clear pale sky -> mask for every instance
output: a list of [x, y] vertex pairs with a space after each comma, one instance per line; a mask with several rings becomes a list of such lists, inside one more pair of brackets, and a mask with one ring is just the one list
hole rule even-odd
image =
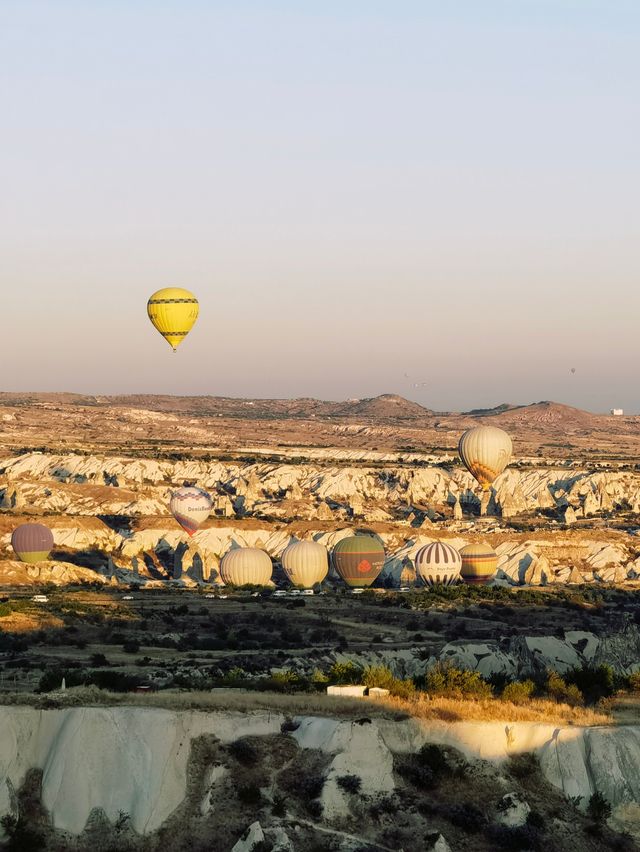
[[[618, 405], [638, 413], [640, 226], [640, 4], [634, 0], [438, 0], [323, 0], [319, 2], [156, 0], [2, 0], [0, 7], [0, 283], [3, 323], [1, 389], [202, 394], [267, 397], [310, 396], [340, 399], [395, 391], [439, 410], [553, 399], [599, 411]], [[162, 286], [186, 286], [199, 297], [202, 316], [176, 356], [146, 319], [146, 297]]]

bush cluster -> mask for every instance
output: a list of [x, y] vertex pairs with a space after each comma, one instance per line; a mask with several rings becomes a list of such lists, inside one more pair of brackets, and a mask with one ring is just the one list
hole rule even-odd
[[424, 689], [429, 694], [458, 699], [465, 698], [476, 698], [480, 699], [491, 698], [493, 693], [491, 687], [478, 672], [474, 672], [458, 669], [445, 663], [439, 663], [428, 670], [424, 677]]

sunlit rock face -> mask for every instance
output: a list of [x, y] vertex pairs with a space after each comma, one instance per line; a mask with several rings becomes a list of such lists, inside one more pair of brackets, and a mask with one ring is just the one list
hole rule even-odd
[[[284, 716], [279, 713], [253, 713], [178, 711], [125, 707], [93, 707], [43, 711], [25, 707], [2, 707], [0, 815], [13, 812], [14, 802], [10, 791], [19, 789], [30, 769], [42, 770], [42, 801], [55, 827], [78, 835], [84, 828], [92, 810], [99, 807], [112, 823], [124, 812], [130, 815], [133, 830], [144, 835], [162, 826], [186, 797], [189, 759], [194, 740], [208, 734], [224, 745], [244, 736], [258, 737], [280, 735]], [[357, 722], [307, 716], [294, 718], [292, 735], [301, 749], [312, 749], [327, 755], [328, 767], [322, 795], [326, 819], [340, 819], [346, 812], [345, 794], [336, 780], [346, 774], [357, 774], [367, 796], [392, 793], [397, 782], [393, 772], [393, 753], [416, 753], [426, 742], [454, 747], [469, 759], [498, 763], [514, 755], [534, 751], [539, 757], [542, 770], [548, 781], [568, 796], [579, 797], [582, 808], [598, 789], [614, 807], [614, 818], [624, 821], [640, 800], [640, 727], [585, 728], [529, 723], [479, 722], [443, 722], [412, 719], [397, 721], [378, 719]], [[200, 777], [201, 790], [190, 790], [205, 809], [211, 786], [226, 776], [218, 765], [212, 765]], [[527, 807], [515, 799], [510, 819], [517, 820]]]

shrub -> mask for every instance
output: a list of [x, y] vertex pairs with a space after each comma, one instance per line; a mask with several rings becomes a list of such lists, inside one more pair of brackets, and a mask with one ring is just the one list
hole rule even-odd
[[491, 686], [476, 672], [461, 670], [446, 664], [438, 663], [427, 672], [424, 679], [425, 690], [429, 693], [454, 698], [468, 697], [482, 699], [492, 697]]
[[251, 784], [243, 785], [238, 788], [237, 793], [239, 800], [243, 803], [249, 805], [256, 805], [260, 803], [262, 799], [262, 795], [259, 786], [252, 782]]
[[360, 682], [362, 678], [363, 670], [353, 662], [349, 661], [344, 663], [336, 662], [333, 664], [328, 674], [329, 682], [336, 684], [351, 684]]
[[240, 763], [247, 765], [254, 764], [258, 758], [258, 752], [255, 746], [249, 740], [241, 738], [232, 742], [228, 747], [229, 753]]
[[7, 837], [7, 841], [3, 844], [3, 848], [9, 852], [38, 852], [46, 847], [45, 837], [35, 829], [27, 824], [27, 821], [22, 817], [17, 818], [9, 813], [1, 818], [0, 823]]
[[319, 798], [324, 787], [325, 779], [323, 775], [319, 773], [310, 772], [301, 779], [298, 784], [298, 789], [300, 796], [308, 800], [313, 800]]
[[311, 675], [310, 682], [315, 685], [319, 688], [324, 687], [329, 681], [329, 677], [325, 673], [320, 670], [316, 668]]
[[537, 811], [533, 810], [527, 815], [527, 819], [526, 821], [528, 826], [535, 831], [542, 832], [545, 830], [545, 822], [544, 817]]
[[512, 756], [509, 761], [509, 770], [512, 776], [518, 779], [524, 779], [530, 777], [539, 771], [540, 767], [538, 756], [531, 752], [526, 752], [521, 754]]
[[501, 696], [502, 700], [511, 702], [515, 704], [524, 704], [529, 701], [535, 689], [535, 684], [529, 679], [524, 681], [517, 681], [506, 685], [503, 690]]
[[629, 675], [627, 679], [627, 688], [633, 691], [640, 692], [640, 671], [636, 671]]
[[589, 815], [595, 822], [600, 823], [606, 822], [612, 814], [612, 806], [600, 791], [596, 791], [590, 798], [587, 808], [587, 812]]
[[541, 848], [537, 832], [527, 824], [521, 826], [515, 827], [503, 825], [494, 825], [490, 827], [487, 833], [494, 845], [492, 848], [511, 850], [518, 852], [526, 850], [537, 850]]
[[366, 668], [362, 674], [362, 682], [367, 686], [388, 689], [391, 695], [402, 698], [408, 698], [414, 695], [415, 691], [415, 686], [413, 681], [396, 678], [388, 667], [384, 666], [372, 666]]
[[122, 649], [125, 653], [129, 653], [133, 654], [138, 652], [140, 648], [140, 644], [137, 640], [129, 639], [123, 642]]
[[340, 776], [336, 779], [336, 781], [339, 787], [346, 792], [354, 794], [359, 793], [361, 786], [361, 780], [358, 776], [351, 774], [346, 775]]
[[317, 799], [306, 802], [306, 809], [309, 814], [313, 819], [318, 820], [322, 817], [323, 811], [323, 804]]
[[451, 806], [445, 810], [444, 815], [452, 824], [460, 828], [467, 833], [476, 833], [484, 829], [487, 821], [485, 815], [474, 803], [468, 803], [464, 805], [456, 804]]
[[58, 668], [53, 668], [45, 671], [39, 680], [38, 692], [48, 692], [60, 689], [62, 681], [64, 678], [66, 687], [85, 685], [87, 678], [87, 674], [84, 669]]
[[583, 695], [575, 684], [568, 685], [562, 677], [556, 671], [549, 671], [545, 687], [546, 691], [550, 697], [559, 702], [567, 703], [573, 707], [584, 703]]
[[450, 767], [443, 749], [439, 746], [434, 744], [425, 744], [419, 751], [417, 756], [421, 766], [426, 767], [435, 775], [442, 775], [449, 771]]
[[284, 817], [286, 814], [286, 799], [283, 795], [276, 794], [273, 799], [272, 806], [272, 812], [274, 816], [279, 817]]
[[276, 672], [270, 676], [270, 686], [274, 691], [290, 693], [300, 688], [303, 684], [300, 677], [297, 673], [290, 670], [280, 672]]
[[566, 683], [575, 685], [579, 689], [587, 702], [592, 704], [603, 698], [611, 696], [615, 690], [615, 677], [613, 669], [608, 665], [602, 664], [596, 667], [583, 666], [579, 669], [573, 669], [565, 675]]
[[90, 672], [85, 682], [99, 687], [99, 688], [115, 692], [126, 692], [134, 689], [143, 682], [141, 678], [135, 675], [128, 675], [123, 672], [114, 670], [98, 670]]

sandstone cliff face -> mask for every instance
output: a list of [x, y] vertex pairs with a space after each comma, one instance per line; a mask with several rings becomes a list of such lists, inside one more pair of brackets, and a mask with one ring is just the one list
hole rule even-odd
[[[45, 511], [63, 510], [75, 514], [123, 513], [125, 509], [132, 514], [165, 514], [169, 489], [186, 480], [192, 481], [222, 497], [229, 496], [240, 511], [245, 512], [266, 499], [271, 505], [285, 499], [317, 505], [327, 499], [350, 506], [353, 500], [357, 507], [371, 503], [388, 512], [398, 505], [446, 506], [459, 500], [463, 504], [478, 503], [476, 482], [463, 468], [393, 466], [393, 461], [381, 468], [353, 467], [309, 462], [296, 464], [206, 462], [195, 460], [177, 461], [37, 453], [1, 458], [0, 496], [8, 507], [26, 503]], [[510, 468], [496, 481], [495, 506], [509, 516], [538, 509], [571, 509], [577, 518], [621, 507], [640, 513], [640, 474], [634, 471], [582, 471], [563, 468], [537, 469], [518, 469]]]
[[[129, 814], [134, 831], [145, 834], [162, 826], [185, 798], [188, 778], [188, 762], [193, 743], [202, 735], [212, 735], [225, 744], [247, 735], [258, 737], [279, 734], [284, 717], [278, 713], [189, 712], [127, 707], [93, 707], [43, 711], [29, 708], [1, 707], [0, 714], [3, 736], [0, 740], [0, 815], [15, 811], [14, 791], [20, 788], [29, 769], [42, 770], [42, 801], [56, 828], [77, 834], [83, 830], [93, 809], [100, 808], [113, 824], [122, 812]], [[338, 819], [346, 810], [346, 794], [336, 780], [346, 773], [357, 774], [367, 795], [387, 794], [395, 788], [392, 753], [415, 753], [427, 742], [455, 747], [470, 759], [498, 763], [516, 754], [535, 752], [548, 781], [567, 795], [580, 797], [583, 808], [594, 791], [599, 790], [614, 806], [614, 820], [635, 831], [634, 807], [640, 800], [640, 728], [567, 728], [531, 723], [454, 723], [374, 719], [366, 724], [315, 717], [299, 717], [292, 735], [301, 748], [326, 753], [327, 763], [322, 798], [327, 820]], [[202, 789], [194, 793], [202, 798], [204, 808], [211, 785], [225, 773], [213, 766], [202, 777]]]
[[[63, 552], [53, 558], [60, 563], [75, 563], [79, 571], [75, 579], [85, 579], [80, 570], [92, 570], [103, 579], [130, 582], [178, 580], [183, 583], [216, 582], [219, 559], [234, 544], [264, 547], [275, 560], [290, 541], [288, 521], [309, 521], [305, 534], [331, 547], [350, 527], [378, 523], [388, 556], [383, 575], [399, 583], [403, 569], [411, 565], [418, 549], [438, 536], [460, 548], [479, 535], [490, 534], [499, 557], [498, 579], [515, 584], [542, 585], [557, 583], [621, 583], [640, 576], [637, 540], [633, 533], [549, 530], [533, 533], [527, 541], [496, 519], [481, 527], [463, 518], [462, 509], [478, 501], [471, 476], [458, 467], [449, 470], [436, 466], [411, 468], [390, 463], [382, 467], [352, 467], [310, 462], [295, 464], [166, 461], [70, 454], [31, 453], [0, 459], [0, 502], [10, 517], [22, 513], [46, 514], [58, 550], [80, 552], [91, 557], [77, 562]], [[499, 479], [492, 504], [506, 516], [541, 508], [556, 510], [558, 519], [575, 520], [616, 507], [640, 510], [640, 474], [633, 472], [588, 472], [558, 468], [542, 470], [510, 469]], [[189, 544], [167, 511], [171, 487], [193, 480], [213, 493], [215, 525], [201, 530]], [[48, 575], [44, 565], [37, 576], [17, 565], [0, 564], [0, 581], [16, 583], [75, 581], [70, 568]], [[0, 541], [9, 559], [9, 524]], [[239, 523], [250, 517], [251, 529]]]

